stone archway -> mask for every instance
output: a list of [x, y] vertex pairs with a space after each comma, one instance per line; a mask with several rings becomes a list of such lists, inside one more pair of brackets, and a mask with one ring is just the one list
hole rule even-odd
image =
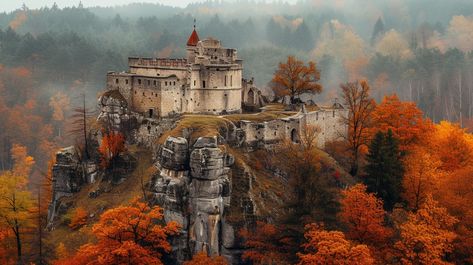
[[297, 129], [296, 130], [295, 128], [291, 130], [291, 141], [295, 143], [299, 143], [299, 135]]

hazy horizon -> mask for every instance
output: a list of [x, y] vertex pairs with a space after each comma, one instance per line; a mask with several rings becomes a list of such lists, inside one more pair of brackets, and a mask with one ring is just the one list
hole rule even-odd
[[[118, 6], [136, 3], [144, 3], [161, 4], [175, 7], [179, 7], [183, 8], [190, 4], [195, 3], [200, 3], [209, 1], [207, 0], [112, 0], [79, 0], [75, 1], [65, 0], [12, 0], [14, 1], [9, 1], [0, 5], [0, 12], [10, 12], [18, 9], [22, 7], [23, 3], [30, 9], [36, 9], [44, 7], [51, 7], [55, 3], [61, 8], [75, 6], [77, 6], [81, 1], [84, 7], [107, 7]], [[256, 2], [275, 2], [275, 0], [259, 0]], [[293, 3], [297, 0], [285, 0], [282, 2], [286, 2]], [[233, 2], [236, 0], [224, 0], [223, 2]]]

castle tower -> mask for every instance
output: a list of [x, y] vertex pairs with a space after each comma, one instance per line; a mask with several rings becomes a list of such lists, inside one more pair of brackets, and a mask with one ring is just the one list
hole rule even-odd
[[199, 37], [196, 30], [196, 24], [195, 26], [196, 21], [194, 18], [194, 25], [193, 30], [187, 42], [187, 48], [186, 46], [187, 54], [187, 59], [189, 63], [194, 63], [195, 61], [195, 55], [197, 47], [197, 45], [199, 41]]

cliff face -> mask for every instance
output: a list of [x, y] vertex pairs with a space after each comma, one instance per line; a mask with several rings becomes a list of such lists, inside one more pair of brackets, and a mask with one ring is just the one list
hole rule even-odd
[[[231, 168], [234, 164], [234, 157], [226, 152], [223, 146], [218, 146], [217, 137], [200, 137], [191, 147], [185, 138], [168, 137], [160, 151], [157, 165], [159, 172], [153, 181], [154, 203], [161, 205], [164, 209], [166, 221], [178, 221], [182, 226], [182, 235], [174, 241], [175, 257], [179, 263], [188, 258], [193, 254], [203, 251], [212, 255], [222, 255], [236, 265], [240, 262], [241, 247], [236, 239], [239, 228], [250, 225], [254, 217], [254, 211], [248, 212], [253, 218], [247, 218], [239, 222], [231, 222], [229, 219], [232, 200], [241, 200], [237, 194], [232, 191], [234, 175]], [[250, 209], [254, 208], [252, 201], [247, 199], [246, 204], [240, 206]]]

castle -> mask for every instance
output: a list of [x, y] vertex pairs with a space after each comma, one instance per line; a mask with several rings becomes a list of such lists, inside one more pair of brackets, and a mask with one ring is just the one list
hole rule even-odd
[[[136, 137], [150, 143], [165, 131], [165, 118], [185, 113], [222, 115], [240, 113], [244, 111], [258, 111], [266, 104], [259, 89], [254, 86], [253, 79], [247, 80], [242, 78], [242, 60], [238, 59], [236, 50], [222, 47], [220, 41], [211, 38], [200, 40], [194, 25], [194, 29], [187, 42], [187, 58], [179, 59], [157, 58], [129, 58], [129, 70], [125, 72], [108, 72], [106, 91], [98, 101], [103, 111], [99, 118], [107, 117], [114, 122], [116, 129], [125, 120], [129, 119], [128, 110], [140, 116], [142, 126], [138, 128]], [[262, 122], [241, 120], [235, 124], [237, 131], [241, 131], [239, 142], [241, 146], [246, 146], [252, 149], [278, 142], [283, 139], [290, 139], [297, 142], [298, 136], [306, 125], [313, 125], [319, 128], [318, 146], [323, 149], [326, 142], [336, 140], [347, 134], [347, 126], [340, 121], [348, 115], [348, 111], [340, 104], [336, 103], [328, 107], [317, 106], [312, 102], [309, 112], [304, 106], [298, 113], [294, 112], [292, 116]]]
[[[157, 58], [140, 58], [132, 57], [128, 59], [129, 71], [125, 72], [108, 72], [107, 77], [107, 90], [118, 90], [125, 99], [130, 110], [143, 114], [148, 117], [165, 117], [175, 113], [192, 113], [215, 114], [240, 113], [242, 109], [242, 60], [238, 59], [236, 50], [222, 47], [220, 41], [211, 38], [200, 40], [194, 25], [194, 29], [187, 42], [187, 58], [179, 59]], [[249, 92], [254, 94], [248, 101], [255, 102], [254, 90]]]

